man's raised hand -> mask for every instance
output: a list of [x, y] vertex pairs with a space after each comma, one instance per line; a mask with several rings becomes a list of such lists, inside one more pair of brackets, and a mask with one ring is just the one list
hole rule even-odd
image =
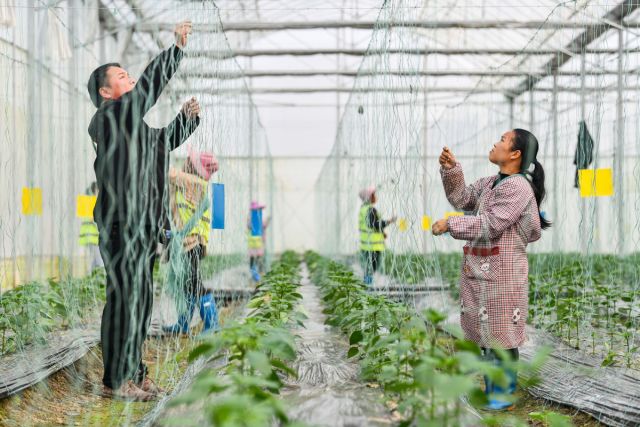
[[175, 26], [174, 32], [176, 40], [175, 44], [180, 48], [184, 48], [187, 44], [188, 35], [192, 32], [192, 21], [185, 21]]
[[186, 115], [187, 117], [191, 119], [195, 118], [199, 115], [201, 110], [198, 102], [195, 97], [192, 97], [189, 101], [185, 102], [182, 107], [182, 113]]

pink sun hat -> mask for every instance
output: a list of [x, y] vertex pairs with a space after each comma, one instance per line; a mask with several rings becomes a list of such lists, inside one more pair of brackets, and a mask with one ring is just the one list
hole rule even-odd
[[198, 150], [189, 149], [188, 153], [190, 161], [195, 168], [199, 176], [204, 180], [208, 181], [213, 174], [218, 171], [219, 167], [218, 161], [215, 155], [211, 152], [204, 151], [202, 152], [196, 151]]
[[364, 202], [368, 202], [372, 199], [371, 198], [376, 191], [376, 190], [375, 186], [370, 186], [363, 189], [359, 192], [359, 196], [362, 201]]
[[250, 205], [250, 209], [252, 210], [256, 210], [263, 209], [267, 206], [263, 204], [261, 204], [257, 201], [252, 201]]

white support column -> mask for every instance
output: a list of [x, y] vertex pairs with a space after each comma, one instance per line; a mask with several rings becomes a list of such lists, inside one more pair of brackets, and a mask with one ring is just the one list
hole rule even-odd
[[[422, 192], [422, 215], [427, 215], [428, 207], [428, 125], [428, 103], [427, 78], [426, 75], [423, 79], [423, 104], [422, 139], [422, 167], [423, 171]], [[423, 238], [423, 253], [426, 254], [428, 249], [429, 232], [423, 230], [422, 234]], [[428, 56], [425, 55], [423, 61], [425, 72], [428, 67]]]
[[[589, 249], [593, 234], [593, 230], [595, 226], [593, 219], [589, 214], [590, 211], [589, 206], [590, 204], [584, 198], [580, 198], [580, 207], [579, 238], [581, 241], [581, 252], [585, 253], [589, 253]], [[583, 50], [581, 54], [581, 72], [580, 76], [581, 80], [580, 101], [580, 120], [586, 122], [586, 105], [585, 82], [585, 76], [586, 56]], [[589, 232], [589, 222], [591, 226], [591, 232]]]
[[[29, 0], [27, 13], [28, 71], [27, 104], [26, 113], [28, 117], [39, 117], [37, 95], [39, 91], [37, 72], [38, 73], [36, 34], [35, 0]], [[23, 226], [25, 242], [26, 257], [26, 268], [21, 277], [23, 282], [28, 282], [34, 278], [31, 270], [35, 269], [33, 263], [35, 248], [35, 239], [38, 234], [36, 231], [36, 218], [32, 216], [27, 216], [24, 220]], [[35, 153], [36, 142], [38, 135], [38, 129], [39, 121], [28, 121], [26, 127], [27, 134], [25, 159], [36, 158]], [[26, 160], [26, 181], [22, 183], [22, 186], [32, 188], [36, 185], [33, 161]]]
[[[249, 110], [249, 185], [249, 195], [250, 201], [255, 200], [256, 195], [255, 184], [256, 186], [255, 173], [255, 147], [254, 140], [255, 136], [254, 127], [254, 123], [256, 119], [254, 112], [254, 106], [252, 103], [252, 97], [253, 81], [250, 77], [248, 80], [248, 86], [247, 103]], [[251, 32], [247, 32], [247, 45], [251, 45]], [[249, 70], [251, 70], [253, 65], [253, 58], [248, 58]]]
[[514, 97], [508, 97], [507, 100], [508, 100], [509, 112], [509, 128], [512, 129], [514, 128], [514, 101], [515, 101]]
[[[11, 136], [13, 143], [23, 143], [18, 141], [17, 132], [17, 117], [19, 109], [17, 107], [18, 98], [17, 95], [18, 91], [17, 80], [17, 65], [16, 61], [12, 61], [12, 85], [11, 89], [12, 111], [13, 115], [12, 120]], [[15, 212], [11, 217], [11, 225], [14, 235], [11, 239], [12, 278], [12, 282], [9, 286], [15, 286], [17, 282], [18, 269], [17, 264], [17, 242], [19, 238], [15, 231], [18, 228], [20, 212]], [[8, 187], [14, 192], [19, 191], [20, 185], [17, 181], [17, 175], [15, 172], [15, 163], [12, 163], [10, 169], [13, 173], [8, 176], [12, 184]], [[16, 29], [15, 24], [12, 29], [12, 57], [16, 58], [17, 53], [16, 42], [17, 44]], [[18, 206], [18, 195], [14, 193], [11, 199], [15, 201], [15, 206]], [[3, 289], [0, 289], [1, 294]]]
[[[342, 215], [340, 191], [341, 191], [341, 153], [342, 149], [339, 131], [341, 117], [340, 106], [341, 97], [339, 92], [336, 92], [336, 149], [336, 169], [335, 198], [336, 204], [335, 221], [336, 239], [334, 251], [335, 251], [335, 255], [341, 255], [340, 250], [341, 247], [342, 229], [341, 219]], [[336, 30], [336, 49], [341, 49], [341, 34], [340, 30]], [[336, 55], [336, 69], [341, 70], [342, 61], [340, 55]], [[344, 0], [343, 0], [341, 10], [340, 9], [341, 20], [344, 20]], [[336, 81], [337, 87], [340, 87], [340, 76], [336, 74]]]
[[623, 62], [624, 58], [622, 52], [624, 40], [624, 34], [623, 29], [618, 29], [618, 47], [619, 51], [617, 64], [618, 66], [617, 89], [616, 118], [616, 148], [614, 158], [615, 170], [614, 174], [615, 178], [615, 195], [617, 215], [617, 219], [618, 245], [617, 250], [619, 254], [625, 253], [624, 200], [624, 129], [623, 92], [624, 75], [623, 74]]
[[535, 134], [535, 109], [534, 90], [532, 87], [529, 92], [529, 131], [534, 134]]
[[[76, 37], [77, 27], [77, 4], [76, 0], [68, 0], [68, 25], [71, 36], [71, 57], [68, 61], [69, 70], [67, 87], [68, 89], [68, 137], [66, 142], [67, 146], [67, 159], [75, 163], [75, 158], [78, 157], [76, 152], [80, 146], [77, 142], [78, 137], [77, 128], [77, 121], [73, 119], [79, 112], [80, 108], [78, 95], [75, 87], [77, 80], [77, 67], [78, 65], [77, 56], [80, 50], [75, 48], [75, 44], [72, 37]], [[71, 190], [65, 202], [72, 207], [75, 201], [74, 193], [76, 189], [75, 167], [70, 167], [67, 176], [67, 189]], [[63, 239], [63, 253], [71, 262], [71, 272], [73, 272], [73, 267], [75, 259], [74, 254], [75, 240], [74, 238]], [[67, 219], [66, 229], [75, 231], [77, 230], [77, 222], [74, 216]]]
[[[558, 173], [559, 162], [558, 137], [558, 107], [557, 75], [553, 74], [553, 81], [552, 106], [553, 129], [552, 130], [552, 150], [553, 160], [552, 183], [552, 219], [557, 225], [560, 221], [558, 216], [559, 214], [558, 203], [559, 198]], [[557, 232], [552, 233], [552, 249], [555, 253], [559, 250]]]

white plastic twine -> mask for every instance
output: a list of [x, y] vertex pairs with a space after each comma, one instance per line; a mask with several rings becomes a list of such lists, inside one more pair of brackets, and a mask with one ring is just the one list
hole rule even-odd
[[61, 23], [50, 8], [48, 11], [48, 40], [52, 59], [65, 60], [72, 57], [72, 52], [66, 32]]
[[11, 27], [15, 27], [15, 12], [14, 7], [9, 5], [8, 2], [11, 0], [0, 0], [0, 26]]

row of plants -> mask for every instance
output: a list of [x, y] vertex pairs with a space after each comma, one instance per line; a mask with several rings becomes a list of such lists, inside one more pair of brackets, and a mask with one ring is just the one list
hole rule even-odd
[[[200, 372], [189, 390], [172, 401], [171, 406], [187, 404], [203, 403], [204, 409], [197, 411], [209, 425], [224, 427], [244, 427], [267, 426], [276, 421], [282, 426], [296, 426], [301, 424], [289, 420], [286, 414], [286, 408], [278, 396], [283, 386], [282, 378], [297, 375], [290, 365], [296, 359], [295, 340], [290, 330], [292, 325], [301, 325], [306, 316], [296, 309], [302, 297], [298, 290], [300, 279], [299, 271], [300, 257], [292, 252], [285, 252], [257, 286], [256, 296], [247, 304], [251, 311], [245, 319], [229, 324], [197, 345], [189, 356], [190, 362], [204, 357], [207, 362], [207, 368]], [[173, 425], [202, 425], [203, 419], [175, 417], [167, 422]]]
[[88, 276], [81, 278], [70, 278], [59, 280], [50, 279], [45, 282], [33, 282], [27, 283], [7, 292], [0, 294], [0, 355], [6, 355], [23, 349], [30, 344], [41, 343], [46, 340], [47, 333], [56, 330], [76, 326], [86, 319], [86, 312], [94, 309], [104, 303], [105, 297], [105, 274], [104, 269], [96, 269]]
[[[36, 281], [27, 283], [0, 294], [0, 355], [6, 355], [24, 349], [27, 345], [43, 343], [46, 339], [49, 332], [75, 326], [87, 320], [87, 312], [101, 308], [105, 301], [105, 291], [106, 277], [104, 269], [95, 269], [91, 274], [82, 278], [66, 278], [58, 280]], [[244, 258], [241, 254], [207, 256], [201, 262], [202, 276], [206, 279], [225, 269], [243, 262]], [[154, 271], [154, 283], [162, 282], [162, 270], [157, 262]]]
[[[200, 262], [200, 271], [203, 279], [205, 280], [210, 279], [223, 270], [245, 263], [246, 259], [245, 255], [237, 253], [238, 254], [226, 254], [206, 255]], [[162, 285], [165, 283], [166, 277], [166, 272], [163, 267], [165, 265], [162, 261], [158, 260], [154, 266], [153, 275], [154, 283]]]
[[[480, 349], [475, 343], [465, 340], [458, 326], [444, 325], [445, 315], [431, 309], [419, 313], [403, 304], [391, 301], [382, 296], [366, 292], [366, 287], [347, 267], [308, 251], [304, 256], [311, 272], [314, 283], [319, 286], [326, 309], [327, 324], [340, 329], [349, 340], [350, 346], [347, 357], [359, 358], [362, 381], [380, 384], [391, 406], [397, 406], [401, 426], [435, 426], [460, 425], [464, 418], [462, 398], [466, 396], [472, 405], [481, 407], [487, 404], [487, 399], [480, 385], [479, 376], [486, 375], [498, 384], [506, 384], [507, 379], [503, 369], [482, 359]], [[521, 371], [523, 387], [537, 382], [535, 374], [547, 355], [542, 351], [530, 364], [519, 362], [506, 362], [505, 367]], [[532, 419], [543, 420], [548, 426], [561, 426], [572, 425], [567, 417], [550, 412], [529, 414]], [[483, 419], [484, 425], [527, 425], [526, 421], [510, 416], [493, 416]]]
[[624, 364], [628, 367], [633, 367], [638, 349], [635, 340], [640, 324], [640, 301], [638, 291], [640, 283], [640, 257], [636, 254], [625, 256], [600, 255], [584, 256], [573, 254], [563, 254], [553, 255], [543, 254], [530, 257], [529, 293], [531, 322], [536, 326], [546, 329], [576, 348], [588, 350], [603, 357], [602, 365]]
[[416, 254], [395, 254], [391, 252], [385, 252], [383, 259], [382, 271], [396, 278], [402, 282], [410, 285], [420, 283], [430, 277], [441, 277], [446, 285], [453, 287], [457, 284], [459, 277], [460, 265], [462, 257], [459, 253], [437, 253], [427, 256]]
[[[584, 255], [573, 253], [529, 254], [529, 282], [530, 322], [537, 327], [547, 330], [576, 348], [590, 350], [592, 354], [602, 354], [604, 365], [621, 364], [632, 367], [639, 349], [636, 343], [640, 321], [640, 253], [625, 256], [605, 255]], [[442, 277], [454, 296], [458, 296], [458, 283], [460, 274], [461, 254], [437, 254], [426, 256], [415, 254], [401, 254], [385, 253], [384, 272], [408, 284], [418, 283], [429, 277]]]

